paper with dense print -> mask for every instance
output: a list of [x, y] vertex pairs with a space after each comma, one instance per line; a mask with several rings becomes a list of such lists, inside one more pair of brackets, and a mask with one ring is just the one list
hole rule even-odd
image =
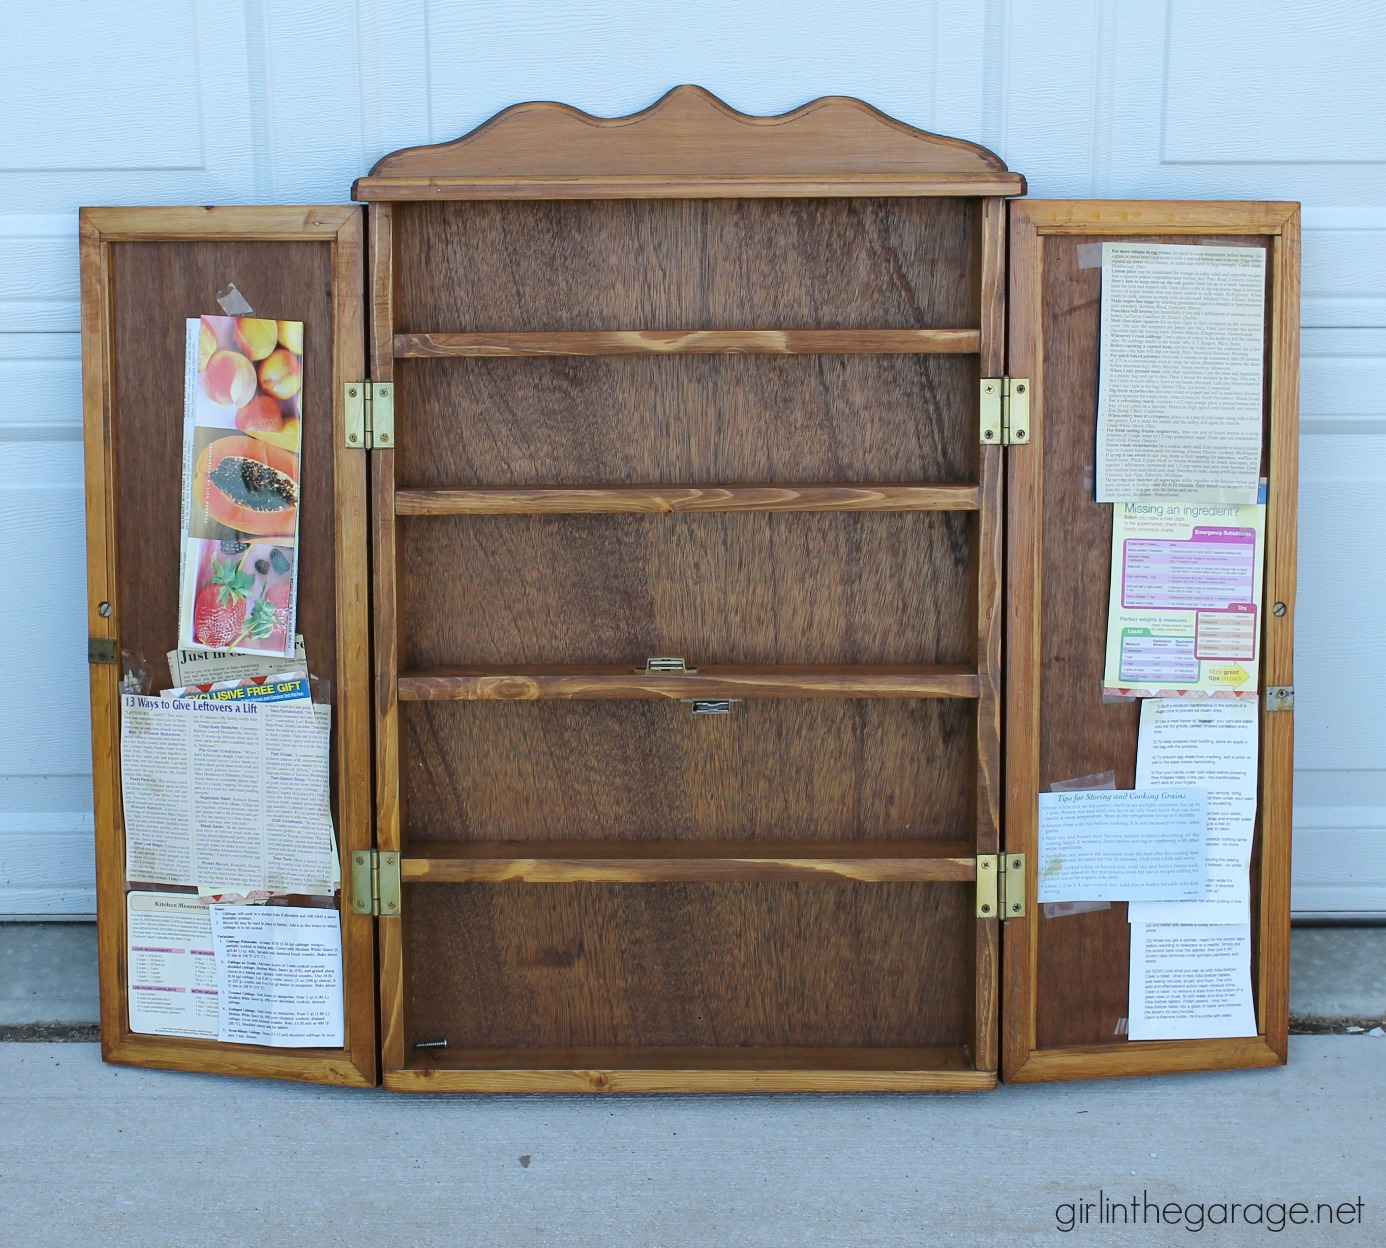
[[215, 950], [218, 993], [218, 1038], [226, 1041], [284, 1047], [341, 1047], [344, 1040], [340, 919], [337, 910], [273, 906], [257, 907], [210, 907]]
[[1044, 793], [1039, 795], [1038, 902], [1199, 899], [1204, 895], [1207, 794], [1192, 788]]
[[1202, 901], [1132, 901], [1127, 914], [1131, 923], [1194, 924], [1245, 923], [1249, 921], [1249, 870], [1255, 823], [1258, 772], [1259, 708], [1257, 702], [1216, 700], [1148, 699], [1142, 703], [1136, 776], [1136, 789], [1197, 785], [1208, 792], [1208, 827], [1206, 847], [1207, 885]]
[[227, 651], [175, 650], [167, 652], [172, 687], [182, 687], [224, 681], [237, 681], [274, 675], [286, 671], [308, 671], [308, 662], [303, 638], [301, 634], [295, 637], [293, 658], [234, 654]]
[[179, 648], [293, 657], [298, 575], [303, 325], [299, 322], [249, 317], [206, 316], [187, 320]]
[[1131, 926], [1128, 1039], [1141, 1040], [1244, 1037], [1257, 1035], [1250, 974], [1251, 943], [1249, 922], [1238, 925], [1175, 925], [1138, 923]]
[[214, 1039], [218, 1036], [218, 992], [210, 913], [195, 897], [159, 892], [132, 892], [127, 895], [127, 951], [129, 1024], [132, 1033]]
[[211, 894], [266, 895], [270, 892], [333, 896], [339, 876], [329, 802], [329, 738], [326, 711], [303, 699], [274, 703], [152, 698], [128, 693], [122, 697], [121, 753], [127, 880], [197, 887]]
[[1103, 242], [1097, 434], [1096, 499], [1105, 503], [1158, 497], [1190, 502], [1254, 503], [1257, 499], [1262, 446], [1262, 397], [1265, 330], [1265, 252], [1263, 248]]
[[1194, 696], [1255, 699], [1259, 678], [1259, 646], [1265, 506], [1257, 503], [1243, 506], [1192, 504], [1166, 499], [1113, 505], [1113, 539], [1104, 686], [1106, 694], [1146, 697]]

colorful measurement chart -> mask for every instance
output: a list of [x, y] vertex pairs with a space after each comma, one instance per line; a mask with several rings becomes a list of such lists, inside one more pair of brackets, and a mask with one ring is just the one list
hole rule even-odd
[[1157, 500], [1114, 504], [1112, 577], [1104, 685], [1108, 693], [1142, 696], [1218, 695], [1254, 696], [1257, 686], [1264, 505], [1186, 504]]

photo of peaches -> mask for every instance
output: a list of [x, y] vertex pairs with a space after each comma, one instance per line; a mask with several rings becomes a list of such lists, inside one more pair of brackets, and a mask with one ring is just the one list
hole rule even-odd
[[237, 351], [222, 349], [212, 353], [202, 374], [202, 384], [207, 397], [218, 406], [238, 408], [246, 404], [255, 393], [256, 377], [254, 366], [248, 358]]
[[288, 349], [281, 347], [268, 355], [259, 366], [259, 384], [265, 392], [281, 400], [287, 400], [298, 394], [301, 384], [301, 357]]
[[235, 318], [234, 338], [237, 346], [249, 360], [258, 361], [268, 356], [278, 344], [278, 321], [249, 317]]

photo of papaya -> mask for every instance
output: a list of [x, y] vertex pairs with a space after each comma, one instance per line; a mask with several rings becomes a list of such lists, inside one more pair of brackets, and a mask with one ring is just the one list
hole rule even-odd
[[284, 449], [250, 437], [235, 435], [216, 438], [203, 447], [195, 463], [193, 501], [203, 509], [208, 519], [235, 531], [260, 536], [291, 535], [295, 532], [299, 494], [299, 459]]

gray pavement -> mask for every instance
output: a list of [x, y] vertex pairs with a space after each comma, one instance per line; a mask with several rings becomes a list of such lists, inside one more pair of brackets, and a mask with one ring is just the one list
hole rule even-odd
[[[42, 1247], [242, 1244], [499, 1248], [560, 1245], [864, 1248], [1082, 1243], [1094, 1245], [1213, 1244], [1378, 1245], [1386, 1241], [1386, 1174], [1383, 1170], [1386, 1041], [1360, 1036], [1294, 1037], [1289, 1067], [1277, 1070], [1021, 1087], [968, 1095], [717, 1097], [467, 1097], [334, 1089], [106, 1067], [90, 1044], [0, 1044], [0, 1244]], [[1094, 1224], [1100, 1191], [1106, 1200], [1180, 1208], [1204, 1227]], [[1364, 1224], [1302, 1224], [1274, 1233], [1275, 1203], [1346, 1206], [1361, 1199]], [[1250, 1214], [1268, 1225], [1217, 1225], [1231, 1203], [1272, 1202]], [[1066, 1205], [1091, 1202], [1090, 1221], [1065, 1235]]]

